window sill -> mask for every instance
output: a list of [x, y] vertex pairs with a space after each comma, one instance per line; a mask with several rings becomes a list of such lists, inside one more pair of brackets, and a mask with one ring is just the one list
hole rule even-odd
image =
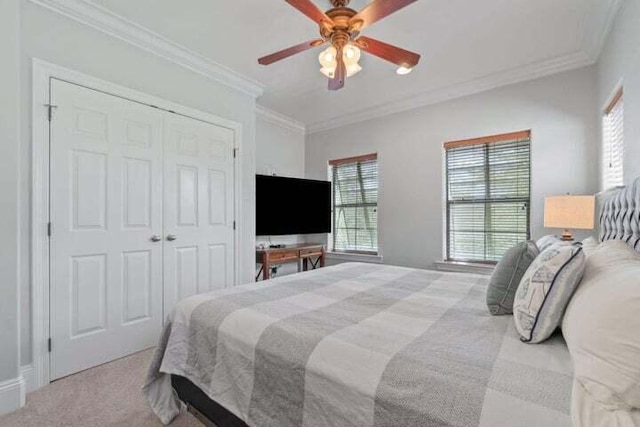
[[495, 265], [491, 265], [479, 263], [451, 262], [453, 261], [439, 261], [434, 263], [437, 270], [451, 272], [470, 273], [486, 275], [491, 275], [495, 269]]
[[360, 262], [369, 263], [382, 264], [383, 260], [382, 255], [374, 255], [353, 253], [333, 252], [325, 252], [326, 259], [333, 260], [344, 262]]

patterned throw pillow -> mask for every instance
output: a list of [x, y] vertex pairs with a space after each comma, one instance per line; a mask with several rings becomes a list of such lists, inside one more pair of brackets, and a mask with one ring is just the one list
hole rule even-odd
[[520, 243], [508, 250], [495, 268], [488, 285], [486, 297], [486, 302], [489, 310], [492, 315], [501, 315], [512, 314], [515, 295], [520, 282], [527, 269], [539, 254], [539, 251], [534, 241], [529, 241]]
[[560, 324], [565, 310], [584, 273], [586, 258], [582, 249], [579, 245], [567, 245], [560, 242], [553, 245], [540, 254], [530, 266], [519, 284], [514, 303], [514, 313], [515, 325], [523, 342], [538, 343], [550, 337]]

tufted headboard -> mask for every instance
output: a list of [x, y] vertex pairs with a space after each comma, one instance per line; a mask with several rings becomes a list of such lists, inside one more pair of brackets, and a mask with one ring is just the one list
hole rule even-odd
[[602, 242], [615, 239], [620, 240], [624, 240], [636, 249], [640, 251], [640, 177], [630, 186], [604, 192], [598, 195], [599, 229], [599, 240]]

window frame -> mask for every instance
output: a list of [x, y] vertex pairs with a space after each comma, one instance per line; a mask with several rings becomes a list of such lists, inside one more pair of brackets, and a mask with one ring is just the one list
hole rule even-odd
[[[528, 139], [529, 149], [528, 167], [529, 171], [528, 184], [528, 196], [526, 199], [518, 197], [499, 200], [495, 203], [505, 202], [503, 203], [524, 202], [526, 209], [526, 239], [530, 241], [531, 235], [531, 145], [531, 130], [520, 131], [493, 135], [484, 137], [447, 142], [443, 144], [444, 157], [443, 168], [445, 176], [444, 202], [445, 206], [444, 237], [444, 262], [449, 263], [459, 263], [473, 265], [496, 265], [497, 261], [490, 260], [460, 259], [451, 257], [451, 205], [466, 203], [450, 201], [449, 151], [453, 149], [462, 147], [484, 145], [485, 172], [485, 190], [490, 184], [488, 162], [488, 151], [490, 144], [501, 143], [523, 139]], [[479, 203], [485, 205], [485, 210], [491, 203], [491, 199], [486, 199], [483, 201], [473, 201], [465, 202], [468, 204]], [[485, 215], [485, 226], [488, 216]], [[485, 227], [485, 234], [489, 228]]]
[[[601, 189], [604, 191], [624, 185], [624, 160], [625, 156], [624, 149], [624, 122], [625, 118], [624, 109], [624, 87], [619, 84], [603, 110], [601, 125], [602, 123], [601, 156], [601, 172], [600, 176], [601, 184]], [[614, 111], [621, 103], [622, 107], [621, 119], [622, 123], [622, 136], [621, 141], [613, 141], [607, 131], [608, 121]], [[613, 168], [612, 164], [614, 145], [619, 142], [621, 153], [618, 166], [619, 170], [614, 175], [620, 174], [620, 180], [617, 182], [612, 182], [610, 175], [606, 168]]]
[[[375, 206], [377, 212], [379, 204], [379, 166], [377, 153], [368, 154], [350, 157], [331, 160], [328, 163], [328, 172], [331, 183], [331, 232], [329, 245], [330, 249], [330, 253], [369, 256], [379, 256], [380, 252], [380, 246], [378, 226], [379, 221], [376, 219], [376, 251], [356, 250], [342, 249], [336, 248], [336, 218], [335, 193], [334, 168], [336, 167], [353, 164], [357, 165], [364, 162], [376, 161], [377, 177], [376, 188], [378, 192], [378, 197]], [[369, 203], [366, 207], [372, 207]]]

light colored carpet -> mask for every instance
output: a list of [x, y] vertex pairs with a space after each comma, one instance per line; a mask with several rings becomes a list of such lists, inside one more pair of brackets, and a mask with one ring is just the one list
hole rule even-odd
[[[99, 426], [158, 426], [162, 425], [152, 412], [143, 395], [141, 389], [152, 354], [152, 350], [147, 350], [79, 373], [54, 382], [28, 395], [25, 407], [16, 412], [0, 417], [0, 427], [58, 426], [72, 427]], [[182, 413], [171, 425], [177, 427], [202, 427], [201, 423], [189, 413]]]

